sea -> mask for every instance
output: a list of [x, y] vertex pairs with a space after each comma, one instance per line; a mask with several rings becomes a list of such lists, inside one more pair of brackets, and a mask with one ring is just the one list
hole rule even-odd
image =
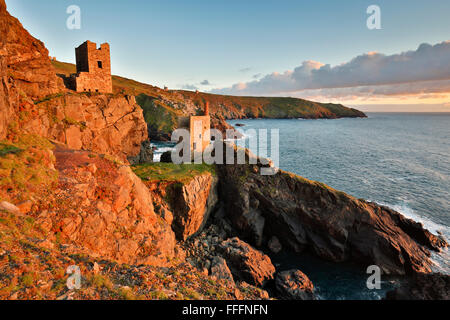
[[[319, 181], [354, 196], [388, 206], [421, 223], [431, 232], [442, 234], [450, 243], [450, 113], [368, 113], [368, 118], [323, 119], [315, 120], [293, 119], [250, 119], [228, 121], [243, 134], [243, 138], [234, 142], [239, 145], [250, 148], [255, 154], [271, 157], [271, 132], [279, 132], [279, 167], [309, 179]], [[382, 299], [388, 291], [401, 285], [403, 278], [382, 276], [380, 289], [369, 290], [367, 283], [369, 276], [361, 267], [349, 263], [339, 264], [327, 262], [306, 253], [299, 254], [285, 252], [271, 257], [278, 270], [301, 269], [314, 283], [318, 298], [326, 300], [375, 300]], [[450, 255], [447, 248], [442, 253], [432, 253], [433, 271], [450, 274]], [[264, 130], [268, 131], [267, 154], [262, 154], [249, 142], [255, 134], [264, 134]], [[174, 144], [156, 143], [155, 162], [163, 152], [172, 149]]]
[[[238, 144], [247, 146], [257, 155], [258, 151], [247, 142], [259, 129], [268, 130], [268, 138], [272, 129], [279, 130], [279, 167], [284, 170], [296, 173], [306, 178], [322, 182], [332, 187], [357, 197], [388, 206], [421, 223], [433, 233], [441, 233], [450, 243], [450, 113], [369, 113], [367, 118], [354, 118], [309, 120], [297, 119], [276, 120], [268, 119], [234, 120], [228, 122], [232, 125], [244, 125], [236, 128], [244, 134], [244, 138]], [[285, 253], [272, 258], [280, 269], [299, 268], [308, 275], [315, 285], [320, 298], [336, 300], [380, 299], [394, 287], [400, 285], [401, 279], [382, 277], [382, 290], [368, 290], [366, 283], [369, 276], [355, 266], [344, 264], [338, 265], [317, 259], [311, 256]], [[450, 257], [448, 249], [439, 254], [433, 254], [434, 271], [450, 274]], [[267, 154], [270, 158], [270, 140]]]

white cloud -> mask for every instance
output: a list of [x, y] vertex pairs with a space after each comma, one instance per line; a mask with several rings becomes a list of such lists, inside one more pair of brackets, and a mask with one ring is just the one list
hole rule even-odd
[[[354, 88], [350, 91], [359, 95], [364, 94], [378, 94], [382, 95], [397, 94], [395, 91], [406, 93], [419, 93], [423, 91], [443, 89], [448, 90], [448, 82], [439, 83], [439, 80], [450, 80], [450, 40], [435, 45], [423, 44], [416, 50], [393, 55], [386, 55], [376, 52], [372, 52], [358, 56], [348, 62], [335, 66], [314, 61], [306, 61], [293, 70], [282, 73], [275, 72], [265, 76], [258, 80], [245, 83], [239, 83], [228, 88], [216, 89], [211, 92], [218, 93], [240, 95], [276, 95], [282, 93], [291, 93], [319, 89]], [[332, 91], [324, 91], [325, 94], [332, 94]], [[385, 85], [396, 85], [391, 88]]]

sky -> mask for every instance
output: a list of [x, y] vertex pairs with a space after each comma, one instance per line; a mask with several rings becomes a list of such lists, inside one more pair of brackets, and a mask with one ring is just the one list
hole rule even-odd
[[[276, 96], [292, 96], [323, 102], [341, 103], [368, 111], [450, 111], [450, 1], [436, 0], [364, 0], [328, 1], [276, 0], [272, 1], [234, 0], [41, 0], [6, 0], [9, 12], [18, 18], [30, 33], [45, 43], [51, 54], [61, 61], [74, 63], [75, 59], [74, 48], [88, 39], [97, 43], [110, 42], [113, 73], [157, 86], [237, 95]], [[381, 29], [370, 30], [367, 26], [367, 7], [378, 4], [381, 12]], [[76, 30], [67, 29], [66, 22], [70, 15], [66, 11], [70, 5], [78, 5], [81, 11], [81, 28]]]

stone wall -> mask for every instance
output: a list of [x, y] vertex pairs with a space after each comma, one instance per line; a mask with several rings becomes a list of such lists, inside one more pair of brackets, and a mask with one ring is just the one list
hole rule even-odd
[[74, 50], [76, 51], [77, 74], [75, 78], [75, 90], [78, 92], [93, 92], [112, 93], [111, 63], [110, 60], [110, 46], [106, 43], [102, 44], [99, 49], [95, 43], [87, 41]]

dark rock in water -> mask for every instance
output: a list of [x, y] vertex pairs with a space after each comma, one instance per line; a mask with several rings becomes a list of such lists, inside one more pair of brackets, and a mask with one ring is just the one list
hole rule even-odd
[[263, 253], [253, 248], [248, 244], [242, 241], [238, 238], [233, 238], [225, 241], [220, 244], [217, 249], [222, 255], [224, 257], [234, 276], [239, 279], [254, 285], [264, 286], [268, 280], [272, 280], [274, 277], [275, 269], [269, 257]]
[[273, 236], [269, 241], [267, 246], [271, 251], [272, 252], [276, 254], [280, 252], [282, 250], [282, 246], [280, 242], [277, 237]]
[[[221, 197], [229, 220], [243, 239], [257, 246], [263, 238], [277, 237], [286, 248], [301, 252], [307, 248], [319, 257], [335, 262], [353, 261], [361, 265], [364, 270], [370, 265], [378, 265], [384, 274], [394, 274], [401, 275], [417, 272], [431, 272], [430, 250], [436, 250], [447, 245], [445, 241], [426, 230], [419, 224], [386, 207], [360, 200], [318, 182], [311, 181], [291, 173], [281, 171], [271, 176], [264, 176], [260, 174], [261, 165], [218, 165], [217, 170], [220, 180]], [[248, 153], [246, 157], [250, 158], [252, 154]]]
[[418, 273], [403, 286], [387, 293], [386, 300], [450, 300], [450, 276], [441, 274], [428, 274]]
[[142, 141], [140, 153], [137, 156], [128, 158], [129, 162], [133, 165], [138, 164], [153, 163], [153, 155], [154, 157], [153, 151], [154, 151], [150, 141], [148, 140], [147, 140], [143, 142]]
[[282, 299], [291, 300], [315, 300], [314, 289], [314, 285], [310, 280], [304, 273], [299, 270], [290, 270], [283, 272], [279, 273], [276, 277], [275, 284], [277, 291]]
[[172, 151], [168, 151], [164, 152], [161, 156], [160, 161], [162, 163], [172, 163], [172, 161], [171, 157]]

